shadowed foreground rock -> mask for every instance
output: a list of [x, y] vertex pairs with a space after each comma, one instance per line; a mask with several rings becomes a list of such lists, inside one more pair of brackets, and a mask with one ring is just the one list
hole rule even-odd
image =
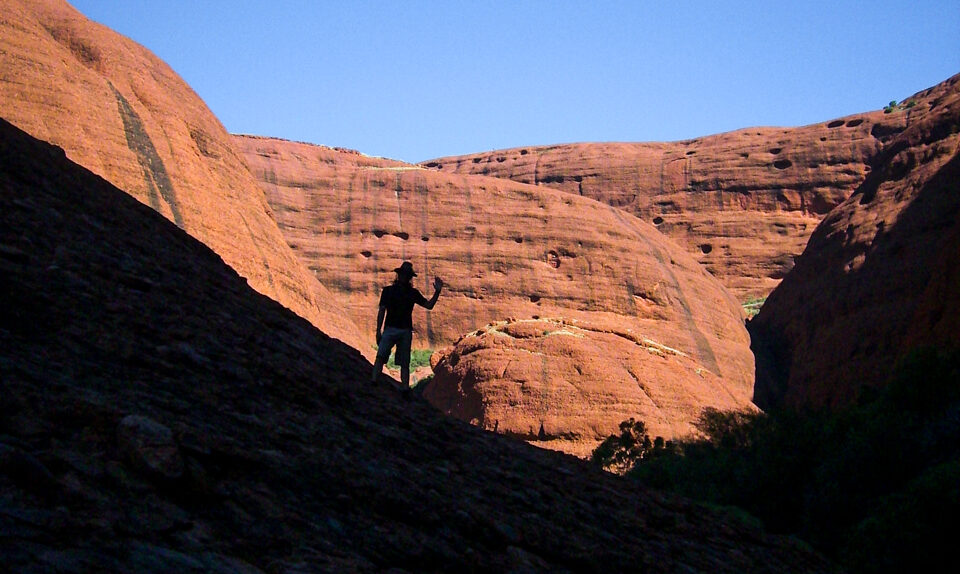
[[887, 145], [873, 164], [872, 171], [853, 196], [829, 214], [817, 228], [795, 268], [749, 324], [757, 361], [756, 401], [760, 407], [845, 405], [855, 401], [865, 387], [886, 383], [897, 361], [917, 346], [960, 347], [960, 121], [960, 75], [918, 95], [924, 109], [921, 117]]
[[298, 262], [271, 216], [263, 193], [234, 148], [225, 128], [192, 89], [164, 62], [140, 44], [88, 19], [62, 0], [5, 0], [0, 15], [0, 108], [5, 119], [32, 135], [61, 147], [70, 159], [96, 173], [160, 213], [215, 251], [258, 291], [273, 298], [332, 335], [370, 355], [369, 344], [324, 287]]
[[405, 402], [389, 385], [365, 386], [370, 366], [355, 350], [323, 334], [285, 308], [254, 291], [214, 253], [151, 210], [65, 158], [63, 153], [0, 121], [0, 421], [0, 564], [14, 572], [208, 572], [421, 571], [588, 572], [637, 571], [770, 572], [831, 571], [830, 564], [790, 540], [775, 538], [690, 503], [643, 490], [567, 457], [504, 439], [441, 415], [417, 398]]

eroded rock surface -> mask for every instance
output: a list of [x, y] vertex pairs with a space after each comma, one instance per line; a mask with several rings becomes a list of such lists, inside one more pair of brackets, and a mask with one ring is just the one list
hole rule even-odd
[[[416, 347], [440, 348], [488, 323], [513, 318], [555, 317], [584, 322], [607, 332], [626, 332], [677, 351], [689, 360], [690, 369], [678, 369], [659, 363], [649, 363], [644, 370], [634, 370], [641, 386], [677, 386], [692, 391], [704, 384], [699, 372], [708, 372], [744, 406], [748, 405], [754, 370], [741, 309], [731, 295], [686, 252], [646, 223], [602, 203], [552, 190], [496, 178], [447, 174], [330, 148], [266, 138], [237, 137], [250, 166], [261, 181], [281, 227], [295, 251], [316, 275], [338, 295], [356, 323], [372, 334], [380, 289], [394, 277], [392, 271], [404, 258], [412, 261], [419, 274], [415, 284], [429, 296], [434, 275], [448, 282], [438, 306], [432, 312], [415, 311]], [[609, 369], [593, 371], [606, 402], [581, 406], [578, 417], [599, 416], [596, 432], [608, 433], [618, 428], [603, 411], [620, 401], [612, 390], [623, 384], [626, 354], [609, 357]], [[541, 369], [526, 370], [527, 383], [551, 386], [560, 384], [567, 368], [548, 361]], [[502, 356], [484, 355], [491, 372], [503, 371]], [[552, 429], [552, 433], [582, 433], [583, 427]], [[530, 421], [543, 415], [540, 409], [519, 415]], [[687, 414], [673, 428], [687, 428]], [[452, 378], [441, 378], [435, 383], [456, 385]], [[445, 408], [469, 421], [476, 417]], [[572, 406], [567, 402], [551, 405], [554, 410]], [[504, 396], [485, 403], [491, 406]]]
[[90, 21], [61, 0], [6, 0], [0, 13], [0, 102], [2, 117], [35, 136], [60, 146], [73, 159], [151, 207], [209, 246], [260, 291], [287, 306], [327, 332], [367, 351], [368, 346], [328, 292], [306, 271], [291, 252], [271, 216], [262, 192], [234, 148], [224, 128], [192, 89], [165, 64], [145, 48], [103, 26]]
[[849, 404], [867, 386], [885, 383], [896, 361], [918, 346], [957, 347], [960, 343], [960, 275], [957, 271], [960, 249], [960, 75], [950, 80], [917, 95], [909, 127], [890, 141], [873, 161], [871, 173], [848, 200], [831, 212], [817, 228], [794, 270], [773, 293], [750, 326], [758, 361], [757, 403], [766, 408], [783, 404], [813, 406]]
[[488, 175], [553, 188], [599, 200], [642, 218], [679, 243], [742, 300], [767, 295], [792, 267], [818, 222], [861, 184], [884, 145], [914, 121], [918, 112], [931, 104], [927, 94], [917, 94], [889, 113], [874, 111], [798, 128], [750, 128], [678, 142], [662, 143], [591, 143], [519, 148], [437, 159], [420, 164], [438, 171]]
[[[13, 572], [490, 572], [601, 572], [642, 570], [652, 572], [830, 572], [835, 568], [793, 540], [774, 537], [713, 510], [643, 489], [566, 456], [508, 440], [444, 416], [416, 397], [406, 401], [386, 383], [367, 385], [370, 365], [356, 350], [319, 332], [303, 319], [252, 289], [213, 252], [155, 212], [47, 146], [0, 120], [0, 356], [0, 565]], [[175, 446], [184, 463], [179, 478], [145, 471], [121, 449], [118, 430], [130, 414], [172, 432], [173, 445], [157, 430], [161, 445]]]
[[632, 417], [643, 420], [652, 435], [672, 439], [693, 434], [692, 424], [706, 406], [727, 410], [751, 409], [752, 388], [728, 383], [683, 352], [657, 343], [630, 329], [559, 319], [527, 319], [493, 323], [460, 339], [454, 346], [434, 355], [434, 377], [424, 391], [425, 398], [445, 412], [489, 430], [521, 438], [536, 445], [587, 458], [603, 438], [615, 433], [620, 423]]

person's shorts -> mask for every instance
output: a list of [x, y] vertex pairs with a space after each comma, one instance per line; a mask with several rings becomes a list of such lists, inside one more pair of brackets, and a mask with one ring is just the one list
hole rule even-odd
[[384, 363], [388, 361], [392, 347], [396, 346], [396, 350], [394, 358], [394, 362], [399, 366], [409, 367], [410, 361], [412, 338], [412, 330], [392, 327], [387, 327], [382, 331], [381, 339], [376, 357]]

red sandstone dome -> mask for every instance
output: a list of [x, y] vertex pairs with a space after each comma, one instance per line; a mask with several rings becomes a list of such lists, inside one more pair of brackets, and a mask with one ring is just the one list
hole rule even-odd
[[[741, 309], [735, 299], [686, 252], [649, 225], [613, 207], [558, 191], [496, 178], [451, 174], [319, 146], [265, 138], [237, 137], [237, 143], [265, 191], [286, 238], [305, 263], [338, 296], [354, 321], [373, 334], [379, 292], [401, 260], [411, 260], [418, 273], [417, 286], [429, 295], [433, 276], [441, 276], [448, 284], [435, 310], [415, 316], [415, 347], [439, 349], [490, 323], [507, 321], [507, 327], [486, 329], [484, 335], [467, 336], [451, 351], [442, 353], [441, 368], [465, 353], [461, 345], [524, 339], [513, 347], [475, 354], [458, 369], [440, 370], [428, 394], [444, 411], [485, 426], [526, 437], [544, 421], [551, 438], [566, 437], [551, 444], [579, 454], [615, 429], [622, 419], [644, 414], [657, 419], [650, 424], [670, 438], [690, 431], [690, 423], [704, 406], [749, 408], [754, 368]], [[543, 390], [542, 405], [510, 403], [510, 384]], [[530, 319], [555, 332], [545, 338], [513, 336]], [[575, 382], [583, 392], [568, 392], [577, 362], [590, 367]], [[451, 394], [480, 393], [459, 406]], [[493, 412], [509, 404], [516, 412], [509, 418]], [[465, 377], [491, 383], [469, 389]], [[564, 329], [553, 329], [546, 317], [562, 321]], [[559, 339], [553, 335], [565, 330], [577, 335]], [[544, 341], [548, 349], [529, 352]], [[564, 341], [565, 348], [553, 348], [554, 341]], [[492, 410], [477, 416], [477, 408]]]
[[0, 102], [3, 117], [32, 135], [62, 147], [70, 159], [86, 167], [151, 207], [214, 250], [256, 289], [282, 303], [330, 334], [366, 351], [356, 327], [346, 318], [329, 293], [306, 271], [291, 252], [271, 215], [262, 193], [222, 125], [187, 84], [149, 50], [103, 26], [90, 21], [63, 1], [6, 0], [0, 13]]
[[929, 104], [926, 94], [918, 94], [893, 113], [874, 111], [798, 128], [758, 127], [670, 143], [588, 143], [518, 148], [431, 160], [420, 165], [438, 171], [488, 175], [553, 188], [599, 200], [633, 214], [652, 224], [684, 247], [741, 300], [766, 296], [792, 268], [794, 256], [801, 253], [811, 233], [825, 214], [848, 197], [869, 173], [870, 165], [890, 139], [908, 126], [919, 109], [915, 104]]
[[758, 366], [756, 400], [760, 406], [841, 406], [855, 401], [865, 387], [885, 384], [897, 361], [919, 347], [960, 348], [960, 265], [960, 95], [960, 74], [910, 99], [919, 103], [910, 109], [892, 112], [910, 115], [907, 129], [890, 141], [873, 162], [871, 173], [848, 200], [831, 212], [816, 230], [796, 266], [750, 324]]

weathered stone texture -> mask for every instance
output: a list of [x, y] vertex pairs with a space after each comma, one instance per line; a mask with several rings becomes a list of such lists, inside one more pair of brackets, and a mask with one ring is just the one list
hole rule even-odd
[[90, 21], [65, 2], [54, 0], [9, 0], [0, 12], [0, 105], [3, 117], [32, 135], [62, 147], [69, 157], [153, 208], [213, 249], [257, 290], [281, 302], [323, 330], [365, 350], [355, 326], [348, 321], [329, 293], [300, 265], [272, 219], [261, 190], [234, 149], [225, 129], [191, 88], [163, 62], [145, 48], [103, 26]]

